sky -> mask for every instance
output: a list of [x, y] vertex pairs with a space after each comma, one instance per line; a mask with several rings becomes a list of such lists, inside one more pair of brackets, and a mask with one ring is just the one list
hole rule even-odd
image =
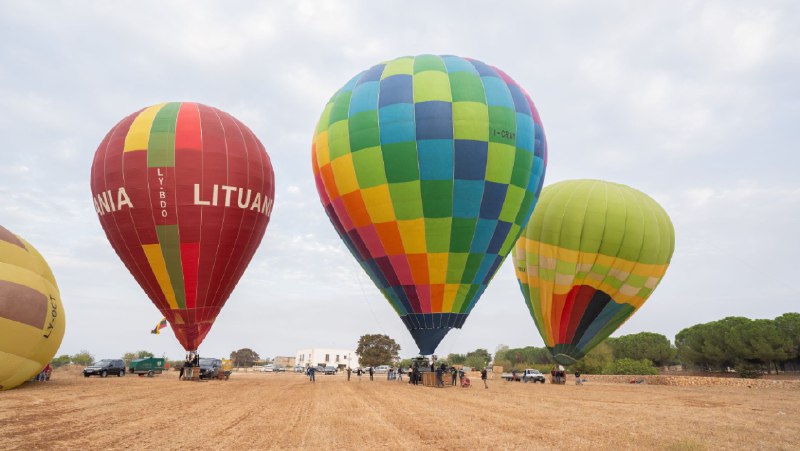
[[[99, 142], [120, 119], [146, 106], [167, 101], [195, 101], [222, 109], [245, 123], [267, 147], [276, 176], [275, 207], [262, 244], [200, 349], [202, 355], [224, 356], [246, 346], [263, 356], [294, 355], [297, 349], [317, 347], [353, 348], [364, 333], [386, 333], [401, 345], [404, 358], [418, 351], [403, 324], [336, 235], [319, 202], [309, 161], [314, 127], [328, 99], [355, 74], [387, 59], [427, 53], [472, 57], [503, 69], [529, 92], [543, 120], [550, 155], [544, 185], [567, 179], [594, 178], [626, 184], [649, 194], [667, 210], [676, 230], [676, 247], [669, 270], [653, 296], [614, 336], [649, 331], [671, 338], [684, 327], [729, 316], [771, 318], [800, 309], [793, 283], [800, 247], [800, 152], [795, 139], [800, 117], [800, 4], [790, 1], [537, 2], [313, 1], [257, 2], [161, 1], [1, 1], [0, 15], [0, 223], [35, 246], [46, 258], [57, 277], [68, 324], [59, 355], [87, 350], [100, 359], [142, 349], [180, 359], [184, 352], [168, 329], [161, 336], [148, 333], [162, 317], [111, 249], [93, 208], [89, 184], [91, 162]], [[439, 355], [483, 348], [543, 346], [516, 282], [512, 263], [507, 259], [461, 329], [451, 331], [438, 348]]]

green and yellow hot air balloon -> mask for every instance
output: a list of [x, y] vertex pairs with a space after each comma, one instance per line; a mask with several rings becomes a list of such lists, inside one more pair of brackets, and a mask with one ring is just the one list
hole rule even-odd
[[517, 277], [528, 308], [545, 343], [557, 362], [567, 365], [575, 363], [622, 325], [647, 300], [664, 276], [674, 250], [674, 228], [665, 210], [649, 196], [628, 186], [597, 180], [570, 180], [545, 187], [524, 234], [518, 241], [513, 252]]
[[56, 281], [48, 265], [43, 258], [29, 243], [0, 226], [0, 390], [13, 388], [34, 377], [50, 362], [60, 346], [65, 331], [65, 318]]

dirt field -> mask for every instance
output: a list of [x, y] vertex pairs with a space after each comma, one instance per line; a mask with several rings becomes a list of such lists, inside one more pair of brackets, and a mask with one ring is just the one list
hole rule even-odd
[[471, 389], [414, 387], [376, 376], [375, 382], [353, 380], [348, 383], [344, 375], [318, 376], [315, 384], [296, 374], [235, 373], [229, 381], [179, 382], [174, 372], [152, 378], [118, 377], [84, 379], [79, 373], [57, 372], [49, 383], [29, 383], [12, 391], [0, 392], [0, 449], [76, 448], [243, 449], [255, 448], [388, 449], [434, 448], [447, 449], [711, 449], [796, 449], [800, 440], [800, 389], [752, 389], [736, 387], [681, 387], [596, 383], [562, 386], [491, 381], [487, 391], [478, 380]]

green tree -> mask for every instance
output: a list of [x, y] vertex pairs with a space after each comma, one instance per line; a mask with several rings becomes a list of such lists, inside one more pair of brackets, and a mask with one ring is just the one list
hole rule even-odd
[[715, 369], [723, 370], [727, 367], [733, 367], [742, 360], [743, 356], [747, 355], [747, 344], [742, 334], [752, 320], [741, 317], [728, 317], [721, 320], [697, 325], [684, 329], [676, 335], [675, 342], [678, 349], [679, 358], [685, 363], [703, 368], [707, 370]]
[[669, 339], [665, 336], [660, 334], [648, 332], [642, 332], [637, 334], [632, 334], [619, 337], [608, 342], [613, 350], [614, 358], [619, 359], [625, 358], [636, 360], [646, 359], [651, 361], [657, 366], [662, 366], [670, 362], [675, 357], [677, 350], [671, 346]]
[[603, 369], [603, 374], [618, 375], [653, 375], [658, 374], [658, 369], [654, 367], [652, 362], [646, 359], [635, 360], [633, 359], [624, 358], [615, 361]]
[[795, 359], [800, 357], [800, 313], [786, 313], [774, 319], [776, 326], [786, 334], [792, 342], [792, 347], [790, 359]]
[[464, 363], [466, 359], [466, 355], [462, 354], [449, 354], [447, 358], [447, 360], [451, 362], [453, 364], [464, 364]]
[[360, 337], [356, 351], [356, 353], [359, 357], [360, 364], [364, 366], [377, 366], [389, 364], [398, 357], [401, 346], [388, 336], [381, 334], [367, 334]]
[[86, 350], [83, 350], [78, 353], [71, 356], [70, 359], [74, 364], [83, 366], [87, 366], [94, 362], [94, 356]]
[[491, 355], [486, 349], [480, 348], [466, 354], [464, 362], [464, 366], [469, 366], [475, 368], [482, 368], [486, 367], [491, 360]]
[[238, 368], [243, 368], [251, 367], [256, 361], [260, 360], [259, 354], [249, 348], [243, 348], [236, 351], [230, 352], [230, 358]]
[[767, 365], [768, 368], [774, 367], [777, 374], [778, 368], [777, 363], [787, 360], [792, 356], [793, 341], [790, 336], [783, 331], [774, 320], [762, 319], [758, 319], [750, 322], [744, 329], [740, 331], [744, 345], [740, 356], [741, 360], [751, 362], [758, 361]]
[[586, 374], [602, 374], [604, 369], [614, 362], [612, 347], [606, 342], [607, 340], [600, 343], [585, 356], [574, 365], [574, 369]]
[[413, 363], [411, 359], [403, 359], [398, 363], [398, 367], [403, 368], [409, 368], [411, 367]]
[[51, 365], [54, 368], [58, 368], [67, 365], [72, 362], [71, 361], [71, 357], [67, 354], [63, 354], [63, 355], [57, 357], [52, 360]]

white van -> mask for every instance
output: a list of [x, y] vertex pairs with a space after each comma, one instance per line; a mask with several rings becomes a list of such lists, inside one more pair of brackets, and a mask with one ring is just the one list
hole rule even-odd
[[390, 368], [388, 365], [382, 365], [375, 368], [375, 372], [379, 374], [383, 374], [388, 373], [388, 372]]

